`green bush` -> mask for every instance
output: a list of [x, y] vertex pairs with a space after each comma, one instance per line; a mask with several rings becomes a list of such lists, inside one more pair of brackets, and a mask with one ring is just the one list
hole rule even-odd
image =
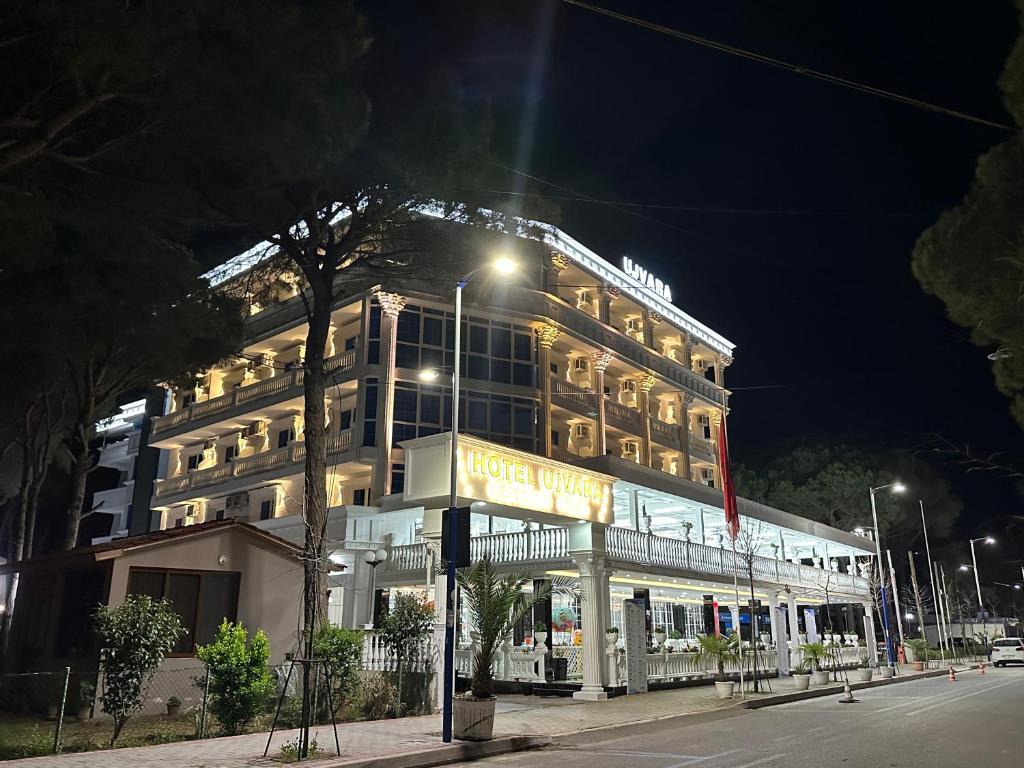
[[400, 693], [403, 689], [403, 675], [415, 660], [415, 655], [423, 639], [427, 637], [433, 628], [434, 617], [433, 610], [415, 595], [405, 592], [399, 592], [393, 606], [384, 618], [378, 631], [378, 635], [389, 652], [396, 657], [398, 676], [398, 689]]
[[364, 633], [360, 630], [345, 629], [327, 624], [316, 631], [313, 643], [313, 653], [315, 658], [324, 660], [331, 680], [331, 697], [335, 716], [352, 696], [358, 684], [358, 674], [361, 667], [364, 641]]
[[209, 675], [209, 708], [228, 734], [238, 734], [258, 714], [266, 708], [274, 692], [275, 684], [268, 670], [269, 642], [263, 630], [257, 630], [250, 642], [246, 629], [240, 624], [234, 624], [225, 620], [220, 626], [216, 638], [212, 643], [197, 648], [196, 656], [206, 664]]
[[185, 631], [179, 617], [167, 600], [155, 601], [147, 595], [128, 595], [123, 603], [116, 607], [100, 606], [94, 617], [94, 627], [99, 640], [101, 669], [103, 678], [102, 709], [114, 720], [114, 729], [110, 741], [112, 747], [128, 719], [141, 708], [143, 692], [162, 661], [173, 649], [179, 638]]

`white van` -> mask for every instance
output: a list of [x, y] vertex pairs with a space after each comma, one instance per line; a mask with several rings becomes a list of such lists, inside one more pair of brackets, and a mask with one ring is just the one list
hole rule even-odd
[[1016, 662], [1024, 663], [1024, 639], [1018, 638], [1001, 638], [993, 641], [991, 651], [991, 656], [993, 663], [997, 667]]

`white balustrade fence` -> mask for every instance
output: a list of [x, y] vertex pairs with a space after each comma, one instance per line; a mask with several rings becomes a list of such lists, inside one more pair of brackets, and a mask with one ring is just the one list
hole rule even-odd
[[[384, 643], [378, 633], [371, 631], [365, 631], [363, 639], [362, 669], [369, 671], [398, 671], [398, 659]], [[406, 671], [423, 672], [428, 672], [436, 669], [438, 660], [434, 652], [434, 643], [432, 637], [427, 637], [422, 639], [413, 646], [409, 657], [405, 664]]]

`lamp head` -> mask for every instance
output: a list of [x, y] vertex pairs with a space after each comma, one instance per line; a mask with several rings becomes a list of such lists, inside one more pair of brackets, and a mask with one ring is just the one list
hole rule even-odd
[[962, 571], [966, 571], [970, 570], [970, 566], [966, 565], [960, 565], [959, 570]]
[[898, 481], [892, 485], [892, 492], [897, 494], [904, 493], [907, 489], [905, 485]]
[[863, 535], [865, 532], [864, 528], [860, 526], [853, 528], [853, 533], [857, 534], [858, 535]]
[[419, 372], [418, 376], [421, 381], [430, 382], [437, 380], [439, 373], [437, 369], [430, 368], [422, 370]]
[[996, 543], [996, 541], [993, 537], [989, 536], [985, 538], [984, 542], [991, 545]]
[[506, 256], [496, 258], [492, 265], [495, 270], [501, 274], [508, 275], [516, 271], [518, 266], [514, 260]]

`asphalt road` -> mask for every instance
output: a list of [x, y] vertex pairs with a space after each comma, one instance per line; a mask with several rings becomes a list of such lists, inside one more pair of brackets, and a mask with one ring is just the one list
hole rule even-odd
[[521, 768], [687, 768], [754, 768], [758, 766], [872, 768], [1007, 768], [1024, 765], [1024, 666], [989, 670], [984, 677], [975, 672], [960, 674], [957, 682], [934, 678], [857, 692], [858, 704], [839, 704], [837, 695], [756, 710], [734, 710], [662, 720], [654, 723], [577, 734], [543, 750], [507, 755], [478, 762], [477, 766], [505, 764]]

